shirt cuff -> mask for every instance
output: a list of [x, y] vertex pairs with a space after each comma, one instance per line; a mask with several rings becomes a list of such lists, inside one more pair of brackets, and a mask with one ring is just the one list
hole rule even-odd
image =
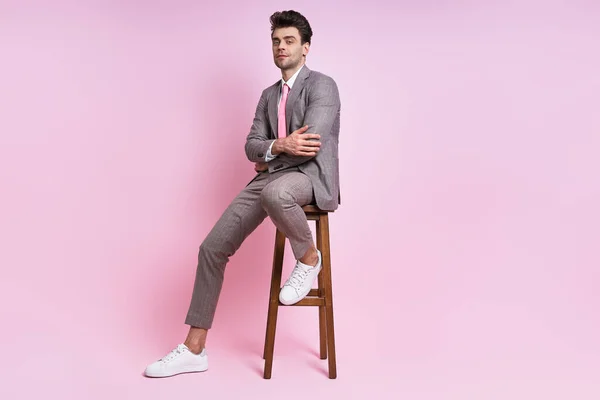
[[273, 145], [274, 143], [274, 139], [271, 143], [271, 144], [269, 147], [265, 157], [265, 162], [268, 162], [276, 158], [277, 156], [278, 155], [273, 155], [271, 151]]

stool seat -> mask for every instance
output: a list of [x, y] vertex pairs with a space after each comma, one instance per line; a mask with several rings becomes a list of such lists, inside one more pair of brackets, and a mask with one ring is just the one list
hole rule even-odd
[[333, 300], [331, 278], [331, 265], [329, 235], [329, 223], [328, 214], [333, 211], [322, 210], [315, 205], [307, 205], [302, 207], [308, 220], [314, 220], [316, 224], [316, 247], [321, 252], [322, 268], [318, 276], [318, 288], [310, 290], [305, 298], [294, 304], [285, 306], [279, 302], [279, 293], [281, 289], [281, 280], [286, 236], [280, 230], [276, 230], [273, 264], [264, 351], [263, 357], [265, 360], [264, 379], [271, 378], [278, 306], [290, 307], [299, 306], [319, 306], [319, 325], [320, 359], [328, 359], [329, 367], [329, 379], [335, 379], [337, 375], [336, 366], [333, 309]]
[[334, 211], [326, 211], [321, 209], [316, 205], [306, 205], [302, 207], [302, 208], [305, 213], [331, 213]]

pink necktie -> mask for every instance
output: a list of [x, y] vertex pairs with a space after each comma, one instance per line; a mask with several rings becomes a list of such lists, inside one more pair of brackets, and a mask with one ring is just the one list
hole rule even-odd
[[278, 138], [285, 138], [287, 135], [286, 128], [286, 124], [285, 109], [289, 91], [289, 86], [286, 84], [284, 84], [282, 94], [278, 111]]

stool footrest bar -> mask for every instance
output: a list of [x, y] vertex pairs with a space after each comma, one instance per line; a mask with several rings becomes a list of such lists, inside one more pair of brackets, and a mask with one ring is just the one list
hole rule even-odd
[[300, 306], [325, 306], [325, 299], [316, 297], [305, 297], [305, 298], [294, 304], [287, 306], [281, 303], [278, 304], [281, 306], [287, 307]]

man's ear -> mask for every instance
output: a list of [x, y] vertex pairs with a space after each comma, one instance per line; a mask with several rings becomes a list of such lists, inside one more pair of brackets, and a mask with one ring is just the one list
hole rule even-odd
[[305, 57], [308, 53], [310, 49], [310, 45], [307, 41], [303, 46], [303, 54]]

